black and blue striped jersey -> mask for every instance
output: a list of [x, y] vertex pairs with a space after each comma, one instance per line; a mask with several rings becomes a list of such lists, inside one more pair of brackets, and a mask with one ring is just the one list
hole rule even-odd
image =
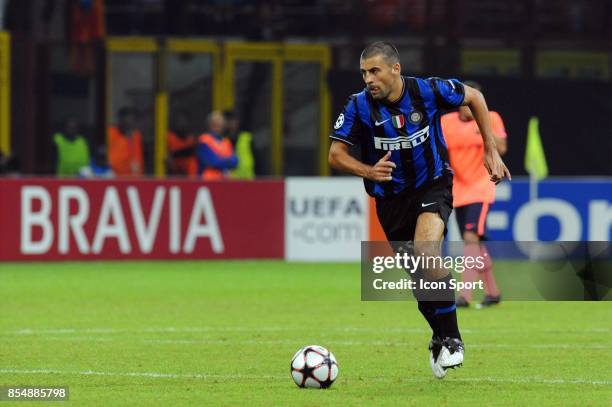
[[429, 78], [425, 79], [403, 76], [403, 93], [397, 101], [390, 103], [374, 100], [366, 89], [356, 94], [350, 96], [336, 121], [330, 138], [352, 145], [360, 145], [362, 154], [361, 161], [372, 166], [389, 151], [393, 152], [390, 159], [397, 165], [392, 174], [392, 181], [379, 183], [364, 179], [366, 189], [369, 194], [376, 197], [390, 197], [405, 191], [415, 190], [428, 185], [445, 174], [452, 174], [446, 145], [442, 132], [440, 121], [441, 112], [461, 105], [464, 100], [464, 85], [456, 79]]

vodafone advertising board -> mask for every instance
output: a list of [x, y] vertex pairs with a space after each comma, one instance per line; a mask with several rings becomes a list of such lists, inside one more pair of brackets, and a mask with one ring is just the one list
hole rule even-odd
[[283, 214], [284, 182], [278, 181], [230, 182], [164, 181], [155, 180], [77, 181], [46, 179], [3, 179], [0, 183], [0, 261], [23, 260], [145, 259], [157, 259], [272, 258], [283, 258], [284, 227]]
[[357, 178], [342, 178], [290, 177], [285, 180], [285, 197], [286, 201], [285, 224], [285, 258], [290, 261], [360, 261], [360, 242], [368, 239], [368, 218], [369, 208], [368, 199], [361, 180]]

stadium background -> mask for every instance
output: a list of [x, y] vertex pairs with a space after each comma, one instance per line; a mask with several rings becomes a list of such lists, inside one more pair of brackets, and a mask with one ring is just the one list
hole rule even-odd
[[[277, 229], [265, 243], [279, 246], [274, 258], [282, 258], [284, 251], [300, 251], [301, 258], [315, 260], [359, 259], [356, 253], [349, 254], [355, 241], [382, 237], [357, 181], [321, 179], [300, 195], [288, 176], [328, 176], [327, 134], [347, 95], [363, 88], [356, 66], [361, 46], [372, 38], [391, 38], [400, 50], [404, 72], [412, 75], [453, 77], [478, 80], [484, 85], [490, 108], [501, 112], [510, 138], [506, 161], [514, 176], [525, 175], [524, 160], [528, 119], [536, 115], [551, 177], [592, 177], [580, 179], [544, 181], [541, 197], [557, 201], [531, 202], [520, 180], [502, 187], [490, 219], [492, 239], [609, 239], [610, 176], [612, 172], [612, 83], [610, 79], [611, 7], [608, 1], [526, 1], [513, 3], [493, 1], [432, 1], [282, 2], [168, 2], [149, 0], [125, 2], [94, 2], [100, 10], [84, 23], [70, 16], [78, 2], [5, 1], [0, 46], [0, 146], [14, 168], [5, 169], [28, 176], [47, 176], [53, 174], [51, 133], [60, 130], [68, 114], [78, 118], [93, 150], [104, 143], [107, 126], [115, 122], [117, 110], [125, 105], [136, 109], [144, 141], [146, 174], [160, 178], [166, 174], [166, 133], [177, 111], [188, 111], [193, 131], [204, 132], [206, 114], [215, 109], [237, 109], [244, 127], [252, 132], [257, 179], [276, 179], [275, 206], [285, 208], [273, 213], [265, 209], [272, 196], [251, 203], [251, 213], [265, 213]], [[16, 209], [4, 202], [2, 214], [9, 220], [2, 236], [14, 236], [24, 224], [11, 214], [22, 207], [15, 200]], [[54, 231], [67, 219], [56, 219], [60, 199], [51, 193], [50, 212]], [[24, 243], [20, 246], [4, 245], [0, 258], [20, 258]], [[262, 229], [257, 225], [220, 222], [221, 234], [228, 228]], [[358, 200], [360, 213], [344, 213], [342, 205]], [[228, 201], [241, 191], [241, 184], [215, 187], [228, 189]], [[208, 257], [203, 239], [197, 239], [195, 253]], [[213, 194], [212, 201], [217, 212], [229, 204]], [[87, 221], [89, 241], [93, 240], [95, 213]], [[323, 257], [314, 240], [338, 256]], [[33, 240], [44, 238], [37, 225], [32, 225]], [[516, 216], [527, 216], [529, 225], [515, 225]], [[126, 233], [134, 239], [129, 213]], [[165, 225], [168, 213], [164, 205], [160, 221]], [[126, 197], [118, 199], [127, 215]], [[328, 184], [326, 196], [315, 193]], [[346, 185], [341, 195], [335, 185]], [[147, 189], [139, 184], [140, 194]]]
[[[25, 174], [52, 174], [49, 152], [52, 131], [60, 127], [68, 111], [77, 116], [94, 145], [104, 142], [106, 126], [115, 120], [116, 109], [124, 105], [136, 107], [140, 114], [139, 125], [145, 136], [148, 173], [163, 175], [163, 148], [156, 150], [168, 121], [179, 108], [193, 111], [193, 128], [202, 129], [204, 116], [213, 108], [235, 107], [243, 117], [244, 126], [254, 132], [258, 176], [326, 175], [324, 138], [347, 95], [362, 88], [355, 62], [364, 43], [375, 38], [392, 39], [399, 47], [405, 73], [420, 76], [475, 78], [484, 84], [490, 106], [502, 113], [511, 136], [507, 161], [514, 175], [524, 174], [522, 159], [527, 122], [530, 115], [538, 115], [551, 173], [555, 176], [609, 175], [611, 119], [610, 48], [610, 6], [608, 1], [422, 1], [418, 0], [289, 2], [241, 1], [104, 1], [105, 31], [95, 30], [81, 39], [65, 18], [67, 1], [5, 1], [2, 48], [2, 146], [16, 151]], [[81, 48], [81, 63], [73, 62], [76, 49]], [[6, 87], [10, 84], [14, 90], [8, 95]]]
[[[4, 382], [39, 383], [36, 373], [58, 373], [52, 381], [82, 386], [112, 386], [110, 369], [128, 384], [176, 371], [218, 373], [221, 391], [207, 386], [209, 401], [241, 396], [226, 380], [256, 392], [259, 381], [308, 341], [318, 342], [322, 331], [329, 327], [328, 343], [335, 346], [347, 387], [354, 390], [370, 372], [357, 362], [365, 352], [358, 343], [397, 342], [400, 334], [419, 332], [415, 314], [405, 331], [386, 331], [406, 309], [388, 303], [373, 316], [371, 306], [357, 303], [359, 241], [382, 237], [360, 180], [331, 173], [327, 163], [328, 133], [347, 96], [363, 88], [357, 67], [360, 51], [367, 42], [384, 38], [398, 45], [404, 74], [478, 80], [484, 87], [489, 108], [502, 114], [508, 133], [508, 154], [504, 157], [514, 181], [500, 184], [489, 221], [493, 240], [610, 240], [612, 217], [612, 2], [605, 0], [397, 0], [245, 1], [95, 0], [104, 10], [88, 22], [84, 40], [69, 15], [80, 1], [0, 0], [0, 150], [4, 156], [0, 184], [0, 272], [4, 310], [0, 325], [0, 375]], [[523, 366], [552, 360], [555, 340], [571, 348], [574, 360], [560, 359], [565, 371], [494, 370], [486, 388], [460, 388], [459, 401], [487, 401], [498, 393], [521, 405], [520, 389], [533, 385], [532, 401], [560, 400], [554, 382], [570, 386], [576, 404], [583, 396], [594, 405], [611, 394], [581, 391], [581, 386], [610, 386], [609, 376], [584, 360], [598, 360], [610, 337], [608, 305], [513, 304], [487, 315], [461, 314], [467, 326], [478, 327], [467, 336], [491, 345], [487, 367], [511, 348], [524, 346], [532, 336], [553, 347], [547, 350], [533, 345], [524, 354]], [[177, 111], [190, 111], [194, 130], [203, 131], [210, 110], [235, 108], [253, 135], [257, 180], [207, 183], [166, 176], [166, 132]], [[77, 116], [92, 147], [105, 144], [107, 128], [121, 106], [135, 107], [144, 137], [146, 176], [141, 179], [88, 180], [54, 178], [51, 153], [52, 135], [69, 115]], [[539, 183], [537, 200], [532, 198], [524, 162], [528, 120], [537, 115], [550, 175]], [[214, 350], [176, 350], [142, 354], [140, 341], [198, 341], [203, 331]], [[309, 311], [296, 310], [294, 301], [306, 301], [312, 279], [324, 283]], [[286, 404], [284, 369], [280, 377], [265, 396]], [[60, 337], [73, 329], [79, 350], [73, 362]], [[525, 328], [500, 340], [489, 332], [508, 332], [504, 319]], [[119, 213], [125, 225], [99, 221], [102, 211]], [[386, 373], [381, 367], [372, 391], [387, 392]], [[407, 375], [421, 375], [421, 359], [410, 361]], [[251, 347], [257, 340], [270, 358], [262, 362]], [[392, 364], [396, 357], [386, 350], [378, 350], [381, 363]], [[140, 403], [152, 396], [128, 386], [121, 395], [133, 391]], [[82, 399], [96, 403], [98, 393], [82, 390]], [[153, 260], [144, 263], [94, 262], [90, 260]], [[242, 375], [239, 367], [239, 356], [253, 368]], [[166, 262], [166, 260], [219, 259], [231, 261]], [[312, 315], [326, 315], [325, 321], [309, 326]], [[170, 373], [169, 380], [201, 380]], [[242, 305], [259, 317], [244, 319]], [[74, 263], [42, 263], [48, 260], [81, 260]], [[458, 239], [456, 227], [451, 225], [450, 238]], [[135, 337], [103, 337], [128, 332]], [[114, 365], [120, 354], [127, 366]], [[566, 321], [579, 321], [570, 332]], [[334, 262], [302, 265], [293, 262]], [[225, 353], [230, 361], [214, 359]], [[167, 396], [176, 394], [168, 384]]]

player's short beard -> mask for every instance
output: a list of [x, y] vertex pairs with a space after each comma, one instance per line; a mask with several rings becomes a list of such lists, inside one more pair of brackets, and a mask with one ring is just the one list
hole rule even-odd
[[378, 100], [383, 100], [387, 99], [391, 91], [390, 90], [390, 89], [385, 92], [380, 86], [379, 88], [379, 93], [376, 95], [375, 95], [370, 92], [370, 96], [371, 95], [373, 99]]

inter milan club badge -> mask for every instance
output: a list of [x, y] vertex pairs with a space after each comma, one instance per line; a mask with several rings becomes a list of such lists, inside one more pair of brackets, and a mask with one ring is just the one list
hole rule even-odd
[[404, 127], [405, 123], [405, 118], [403, 114], [399, 114], [401, 115], [396, 115], [392, 116], [392, 122], [394, 127], [399, 129], [400, 128]]
[[421, 121], [423, 117], [422, 113], [421, 112], [417, 110], [413, 110], [410, 114], [409, 117], [409, 121], [413, 124], [419, 124]]

